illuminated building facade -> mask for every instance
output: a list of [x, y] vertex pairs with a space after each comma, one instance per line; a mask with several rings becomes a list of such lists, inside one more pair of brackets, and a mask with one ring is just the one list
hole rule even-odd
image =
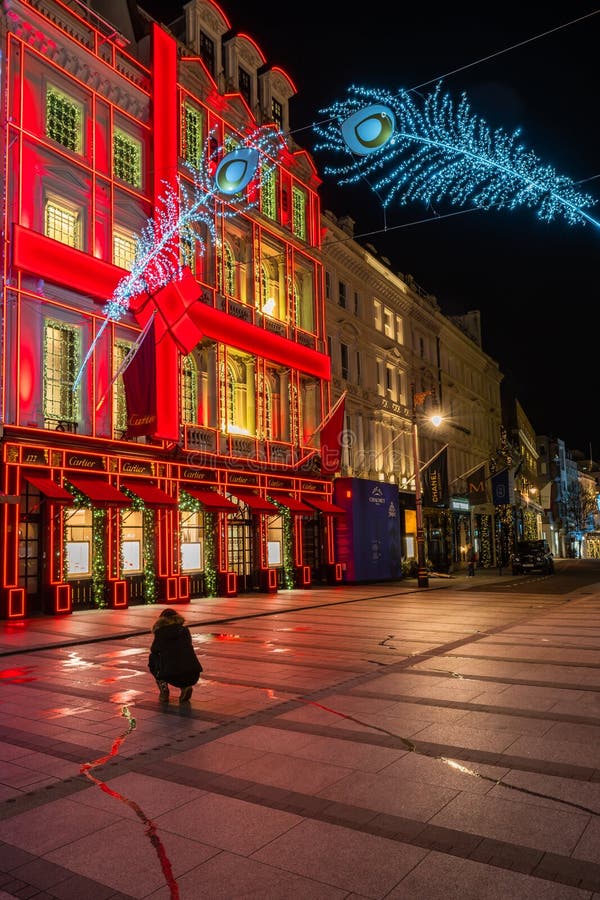
[[[284, 136], [293, 84], [283, 69], [269, 66], [252, 38], [235, 33], [223, 10], [209, 0], [187, 4], [181, 36], [137, 12], [136, 21], [115, 26], [81, 2], [6, 0], [1, 9], [2, 285], [0, 401], [0, 616], [9, 618], [157, 601], [179, 603], [195, 597], [291, 587], [342, 579], [332, 540], [339, 510], [332, 501], [332, 475], [323, 469], [313, 440], [330, 408], [330, 365], [326, 343], [320, 241], [319, 179], [310, 156]], [[175, 284], [135, 296], [122, 316], [107, 319], [106, 305], [135, 262], [140, 237], [169, 188], [181, 196], [193, 188], [190, 169], [242, 145], [259, 126], [281, 134], [278, 153], [259, 167], [246, 190], [247, 206], [232, 215], [228, 197], [207, 196], [210, 224], [180, 230], [175, 251], [186, 271], [185, 293]], [[154, 399], [145, 434], [143, 416], [133, 422], [122, 368], [152, 318], [152, 363], [142, 392]]]

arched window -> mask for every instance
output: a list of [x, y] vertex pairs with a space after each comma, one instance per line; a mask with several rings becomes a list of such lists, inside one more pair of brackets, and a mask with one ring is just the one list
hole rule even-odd
[[198, 424], [198, 374], [196, 362], [192, 354], [181, 358], [180, 379], [180, 418], [182, 424], [190, 424], [194, 425]]
[[237, 296], [236, 285], [236, 260], [232, 249], [229, 243], [225, 243], [217, 245], [217, 288], [219, 293], [231, 296]]
[[229, 352], [226, 362], [220, 364], [220, 385], [219, 389], [220, 405], [220, 426], [221, 430], [230, 434], [255, 434], [256, 427], [255, 402], [254, 368], [252, 359], [249, 355]]
[[260, 271], [260, 287], [261, 295], [260, 310], [265, 314], [279, 319], [283, 319], [280, 306], [280, 296], [279, 283], [275, 266], [276, 264], [272, 262], [263, 262]]

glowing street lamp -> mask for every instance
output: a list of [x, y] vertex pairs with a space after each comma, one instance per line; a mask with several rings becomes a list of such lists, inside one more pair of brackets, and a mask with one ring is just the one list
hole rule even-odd
[[[429, 587], [429, 581], [426, 563], [421, 484], [417, 419], [417, 408], [423, 404], [428, 396], [433, 394], [432, 390], [421, 392], [415, 392], [415, 385], [411, 384], [412, 402], [412, 434], [413, 456], [415, 479], [415, 505], [416, 511], [417, 571], [418, 587]], [[441, 424], [442, 418], [438, 413], [429, 419], [436, 428]]]

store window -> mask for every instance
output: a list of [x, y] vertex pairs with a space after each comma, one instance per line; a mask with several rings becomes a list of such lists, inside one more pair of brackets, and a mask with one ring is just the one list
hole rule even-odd
[[143, 526], [144, 514], [143, 510], [121, 510], [121, 552], [122, 576], [141, 574], [143, 570]]
[[92, 552], [93, 512], [91, 508], [83, 507], [65, 510], [65, 561], [67, 578], [77, 579], [92, 577]]
[[268, 522], [267, 541], [268, 567], [283, 568], [284, 560], [284, 545], [283, 522], [283, 517], [280, 515], [269, 517]]
[[49, 84], [46, 90], [46, 135], [71, 151], [81, 153], [82, 149], [83, 115], [82, 105], [71, 97]]
[[181, 514], [180, 540], [181, 572], [198, 572], [204, 570], [205, 562], [204, 554], [205, 538], [205, 516], [203, 512], [196, 510], [184, 510]]

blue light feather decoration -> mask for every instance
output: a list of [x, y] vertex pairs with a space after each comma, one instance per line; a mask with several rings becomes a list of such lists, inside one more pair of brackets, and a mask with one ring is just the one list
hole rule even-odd
[[365, 178], [386, 209], [393, 201], [403, 205], [418, 201], [428, 204], [444, 201], [454, 205], [485, 209], [516, 209], [523, 206], [534, 209], [538, 218], [546, 222], [561, 218], [570, 224], [592, 224], [600, 228], [600, 222], [584, 211], [597, 203], [593, 197], [577, 190], [573, 181], [539, 159], [534, 152], [521, 145], [519, 129], [510, 134], [500, 129], [491, 130], [485, 121], [472, 113], [466, 95], [462, 94], [458, 104], [438, 86], [418, 104], [406, 90], [395, 93], [353, 86], [349, 88], [347, 98], [319, 112], [329, 118], [312, 125], [319, 139], [315, 149], [344, 156], [344, 163], [324, 166], [324, 174], [337, 177], [339, 185], [354, 184]]
[[[281, 133], [269, 126], [253, 129], [236, 148], [228, 152], [216, 143], [213, 131], [207, 139], [199, 168], [184, 163], [190, 182], [177, 175], [175, 186], [163, 181], [163, 192], [158, 198], [153, 216], [147, 220], [140, 233], [135, 236], [135, 252], [131, 270], [119, 282], [103, 309], [105, 318], [86, 354], [72, 385], [73, 392], [78, 388], [85, 369], [105, 329], [111, 321], [120, 321], [128, 311], [134, 297], [141, 294], [153, 294], [171, 282], [181, 280], [184, 268], [180, 255], [180, 238], [185, 232], [193, 238], [203, 256], [206, 249], [198, 226], [204, 226], [217, 247], [221, 242], [216, 226], [216, 219], [222, 221], [232, 218], [257, 206], [259, 198], [257, 189], [251, 195], [245, 190], [254, 177], [268, 175], [275, 167], [285, 145]], [[210, 153], [212, 143], [216, 148]]]

